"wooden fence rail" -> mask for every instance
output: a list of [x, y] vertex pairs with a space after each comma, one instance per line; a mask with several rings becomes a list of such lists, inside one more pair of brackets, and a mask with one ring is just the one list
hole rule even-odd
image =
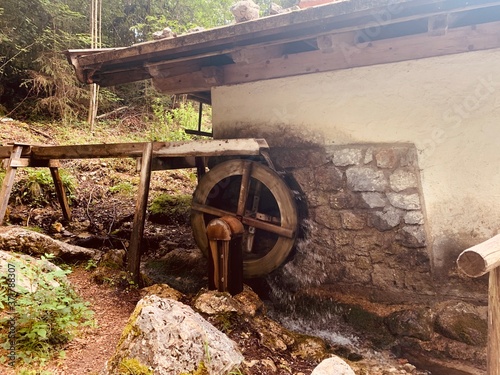
[[479, 277], [489, 272], [488, 318], [488, 324], [487, 375], [500, 375], [500, 267], [500, 234], [492, 238], [471, 248], [467, 249], [460, 254], [457, 260], [458, 267], [467, 275], [471, 277]]

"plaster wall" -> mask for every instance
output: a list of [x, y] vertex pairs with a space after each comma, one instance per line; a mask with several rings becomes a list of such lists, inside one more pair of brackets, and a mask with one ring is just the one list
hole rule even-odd
[[469, 53], [300, 76], [216, 88], [212, 90], [214, 134], [215, 138], [231, 138], [244, 136], [265, 137], [271, 145], [279, 147], [301, 143], [327, 146], [378, 143], [410, 143], [416, 145], [428, 236], [434, 266], [438, 268], [454, 262], [454, 257], [464, 248], [493, 236], [500, 227], [500, 49]]

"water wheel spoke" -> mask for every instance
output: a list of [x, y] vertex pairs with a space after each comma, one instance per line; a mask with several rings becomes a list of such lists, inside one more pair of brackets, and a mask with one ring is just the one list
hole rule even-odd
[[288, 228], [273, 224], [265, 221], [261, 221], [257, 219], [249, 217], [242, 217], [242, 223], [271, 233], [276, 234], [283, 237], [290, 238], [294, 238], [295, 232], [293, 229]]
[[215, 216], [219, 217], [228, 216], [236, 216], [234, 212], [231, 212], [207, 205], [193, 202], [191, 208], [194, 212], [195, 211]]
[[249, 193], [251, 178], [252, 166], [251, 162], [245, 166], [242, 176], [242, 180], [241, 180], [239, 196], [236, 214], [239, 216], [243, 216], [245, 209]]

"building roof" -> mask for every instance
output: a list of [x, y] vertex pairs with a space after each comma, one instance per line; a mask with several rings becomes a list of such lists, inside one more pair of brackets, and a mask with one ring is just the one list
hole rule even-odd
[[486, 49], [500, 48], [500, 0], [345, 0], [258, 19], [165, 39], [151, 41], [121, 48], [94, 50], [68, 50], [66, 54], [81, 82], [109, 86], [152, 78], [156, 88], [162, 92], [174, 94], [194, 94], [204, 101], [210, 101], [210, 91], [212, 87], [276, 78], [378, 64]]

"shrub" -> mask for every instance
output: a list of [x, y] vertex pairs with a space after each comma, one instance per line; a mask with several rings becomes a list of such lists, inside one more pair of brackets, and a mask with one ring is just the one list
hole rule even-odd
[[[49, 170], [45, 168], [41, 169], [27, 169], [18, 182], [14, 187], [12, 196], [19, 200], [23, 203], [35, 206], [44, 206], [54, 201], [56, 197], [56, 193], [52, 177]], [[60, 176], [64, 187], [69, 198], [72, 199], [76, 184], [74, 178], [64, 170], [60, 170]]]
[[[59, 269], [47, 261], [53, 256], [43, 256], [40, 264], [31, 265], [20, 257], [13, 258], [8, 262], [15, 266], [15, 273], [18, 278], [22, 274], [23, 280], [29, 280], [28, 284], [15, 282], [5, 276], [0, 277], [0, 335], [1, 349], [8, 350], [11, 345], [9, 338], [9, 328], [15, 321], [15, 337], [16, 357], [27, 364], [33, 361], [43, 362], [49, 359], [60, 349], [62, 345], [70, 341], [78, 331], [78, 327], [94, 324], [93, 313], [68, 284], [65, 277], [71, 271]], [[7, 359], [4, 355], [0, 360], [4, 361]], [[46, 267], [42, 267], [45, 262]]]

